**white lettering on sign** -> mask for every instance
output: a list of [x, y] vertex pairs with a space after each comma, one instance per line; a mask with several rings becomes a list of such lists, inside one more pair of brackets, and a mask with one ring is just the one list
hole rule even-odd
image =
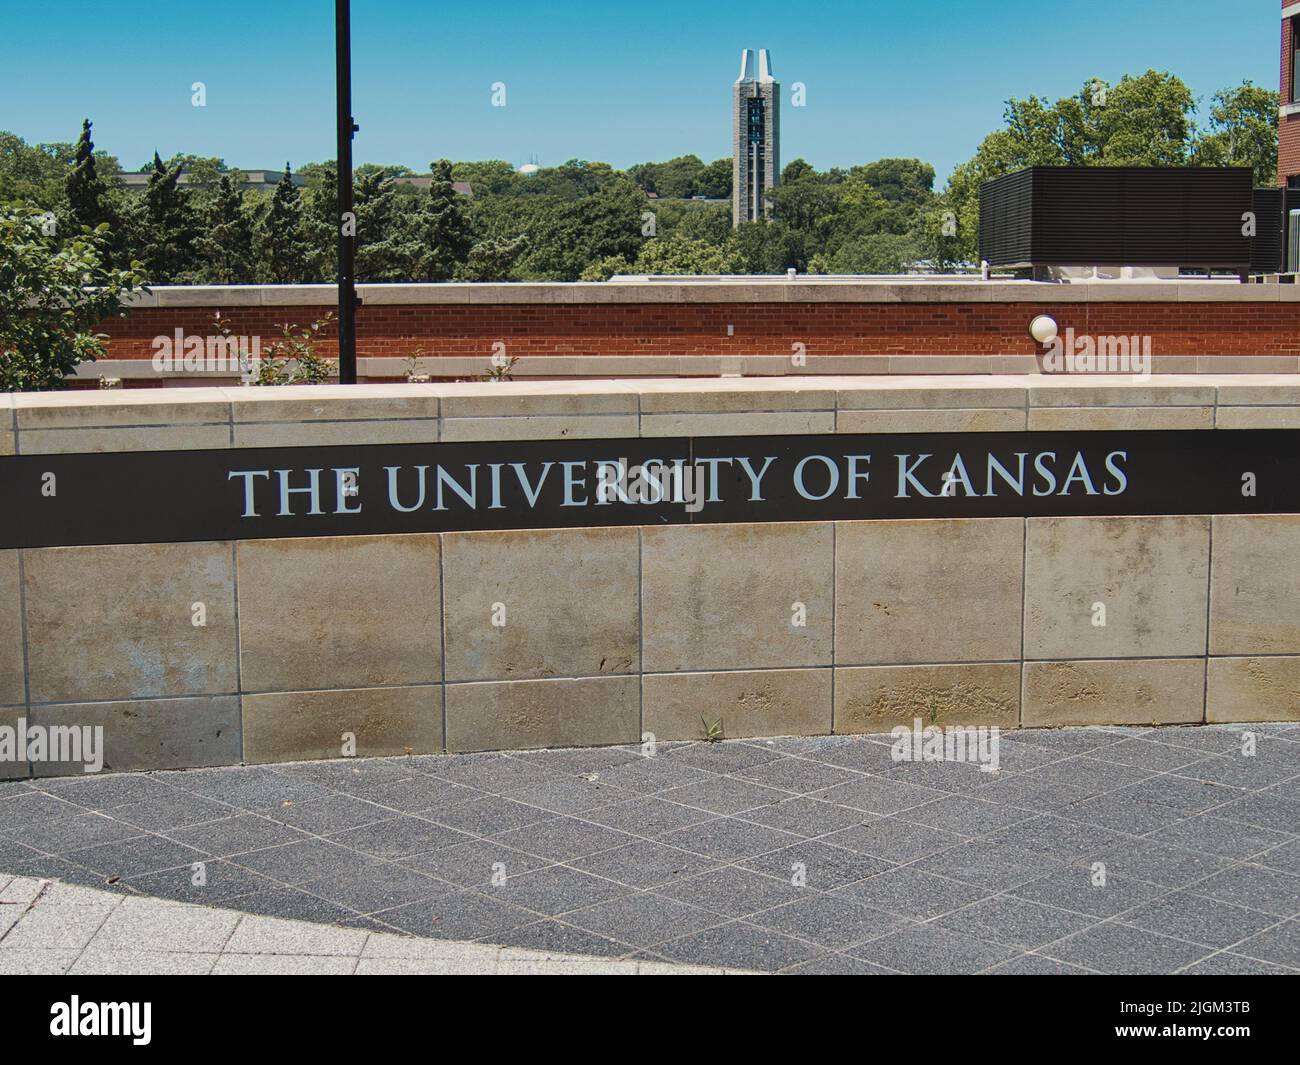
[[[967, 448], [942, 454], [925, 451], [889, 454], [896, 473], [893, 483], [872, 478], [872, 453], [707, 456], [692, 460], [652, 458], [636, 463], [626, 458], [567, 459], [558, 461], [426, 464], [382, 467], [384, 488], [377, 503], [398, 514], [503, 510], [573, 509], [683, 505], [693, 514], [709, 504], [762, 504], [844, 502], [868, 503], [871, 498], [917, 501], [935, 499], [949, 501], [996, 499], [1115, 497], [1129, 491], [1128, 450], [1114, 450], [1102, 456], [1076, 451], [979, 452]], [[240, 485], [241, 517], [248, 519], [359, 515], [366, 511], [361, 466], [229, 470], [227, 479]]]

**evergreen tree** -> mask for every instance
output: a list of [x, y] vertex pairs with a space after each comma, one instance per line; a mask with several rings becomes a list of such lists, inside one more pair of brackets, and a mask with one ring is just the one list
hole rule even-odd
[[515, 263], [527, 249], [527, 238], [523, 235], [509, 240], [493, 239], [482, 242], [472, 247], [458, 276], [462, 280], [476, 282], [496, 282], [509, 281]]
[[362, 167], [356, 177], [355, 206], [357, 225], [357, 279], [366, 282], [401, 282], [418, 279], [414, 273], [420, 251], [415, 221], [410, 212], [411, 201], [409, 197], [398, 197], [390, 168]]
[[258, 258], [262, 281], [279, 284], [301, 283], [307, 279], [310, 248], [303, 226], [301, 197], [291, 178], [290, 166], [287, 162], [285, 170], [258, 228]]
[[443, 159], [430, 163], [433, 179], [425, 209], [422, 230], [422, 247], [419, 254], [417, 278], [421, 280], [446, 281], [454, 277], [466, 262], [471, 248], [470, 223], [458, 200], [452, 178], [452, 163]]
[[152, 171], [143, 196], [134, 213], [131, 239], [135, 252], [144, 265], [150, 284], [182, 284], [191, 279], [194, 266], [194, 245], [197, 234], [197, 224], [189, 193], [178, 184], [183, 165], [166, 166], [155, 151]]
[[308, 278], [312, 281], [329, 283], [337, 281], [337, 262], [341, 220], [338, 205], [337, 165], [333, 162], [325, 164], [311, 164], [299, 171], [308, 177], [308, 187], [303, 197], [303, 229], [309, 246], [308, 261]]
[[92, 124], [89, 119], [84, 119], [82, 131], [76, 146], [73, 165], [66, 178], [65, 187], [68, 204], [69, 219], [75, 226], [93, 229], [104, 223], [114, 226], [115, 220], [108, 201], [108, 186], [98, 173], [91, 136]]
[[242, 175], [232, 172], [222, 173], [203, 214], [204, 226], [196, 244], [199, 261], [196, 279], [202, 283], [219, 284], [250, 284], [255, 278], [252, 216], [245, 203], [241, 187]]

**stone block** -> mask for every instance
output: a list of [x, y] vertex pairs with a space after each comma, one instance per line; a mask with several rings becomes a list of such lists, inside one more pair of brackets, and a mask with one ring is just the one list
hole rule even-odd
[[836, 432], [843, 434], [884, 434], [970, 432], [1002, 432], [1023, 431], [1026, 427], [1026, 412], [1022, 409], [1009, 409], [988, 408], [982, 409], [904, 410], [840, 410], [836, 418]]
[[440, 586], [439, 537], [427, 534], [302, 538], [246, 541], [237, 545], [242, 690], [246, 692], [291, 691], [332, 688], [395, 687], [441, 681]]
[[1205, 654], [1209, 558], [1209, 518], [1196, 516], [1031, 518], [1028, 523], [1026, 571], [1025, 653], [1026, 659], [1155, 658]]
[[1142, 659], [1025, 663], [1022, 722], [1027, 727], [1182, 724], [1201, 722], [1204, 710], [1204, 660], [1199, 658], [1158, 660]]
[[643, 530], [643, 664], [646, 672], [707, 671], [730, 669], [787, 668], [830, 665], [832, 648], [833, 531], [830, 523], [810, 523], [656, 527]]
[[24, 677], [24, 638], [22, 620], [22, 597], [20, 571], [20, 551], [0, 551], [0, 706], [23, 704], [26, 699]]
[[440, 753], [442, 749], [443, 712], [440, 685], [243, 695], [244, 758], [249, 764], [339, 758], [352, 751], [358, 758]]
[[445, 618], [447, 675], [448, 681], [533, 679], [554, 676], [571, 677], [638, 672], [640, 665], [639, 637], [638, 538], [637, 529], [595, 528], [588, 529], [445, 534], [444, 540]]
[[[45, 728], [82, 729], [102, 729], [103, 772], [145, 771], [239, 764], [242, 755], [240, 699], [230, 696], [44, 705], [32, 708], [28, 722]], [[49, 762], [32, 764], [34, 777], [84, 775], [84, 762]]]
[[447, 749], [452, 752], [610, 745], [640, 742], [638, 677], [596, 677], [573, 680], [565, 679], [456, 684], [447, 686]]
[[836, 532], [836, 665], [1013, 660], [1021, 655], [1021, 582], [1025, 526], [1021, 518], [839, 522]]
[[1265, 657], [1215, 658], [1209, 659], [1206, 719], [1209, 723], [1300, 721], [1300, 656], [1269, 656]]
[[1300, 546], [1300, 515], [1243, 515], [1214, 517], [1210, 615], [1210, 654], [1216, 655], [1300, 654]]
[[923, 726], [986, 726], [1010, 729], [1018, 726], [1020, 701], [1020, 664], [983, 664], [886, 666], [835, 669], [835, 730], [837, 734], [865, 734], [888, 733], [897, 725], [911, 727], [918, 718]]
[[1033, 431], [1129, 431], [1213, 429], [1215, 425], [1215, 412], [1213, 406], [1185, 406], [1139, 407], [1126, 406], [1122, 407], [1035, 407], [1028, 412], [1028, 430]]
[[832, 698], [832, 678], [830, 669], [781, 669], [714, 673], [649, 674], [643, 679], [643, 729], [660, 740], [692, 740], [704, 738], [707, 731], [717, 722], [724, 738], [812, 735], [825, 735], [831, 732]]
[[232, 545], [225, 543], [181, 543], [39, 549], [24, 552], [31, 702], [35, 703], [125, 700], [171, 696], [235, 693], [237, 681]]
[[[672, 438], [690, 436], [703, 437], [825, 434], [834, 432], [835, 414], [830, 410], [820, 411], [801, 411], [726, 413], [689, 413], [643, 414], [641, 420], [641, 436], [648, 438]], [[758, 402], [764, 401], [756, 396]]]

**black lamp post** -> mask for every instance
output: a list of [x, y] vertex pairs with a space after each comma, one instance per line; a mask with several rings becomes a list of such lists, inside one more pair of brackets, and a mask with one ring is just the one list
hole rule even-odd
[[351, 101], [350, 0], [336, 0], [337, 148], [337, 182], [339, 218], [338, 273], [339, 384], [355, 384], [357, 380], [356, 339], [355, 238], [356, 227], [354, 208], [352, 147], [353, 138], [359, 127], [353, 122]]

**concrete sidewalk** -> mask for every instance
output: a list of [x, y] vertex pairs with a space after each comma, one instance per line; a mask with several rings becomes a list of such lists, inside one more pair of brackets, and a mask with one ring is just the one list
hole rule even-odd
[[422, 939], [257, 915], [153, 898], [131, 897], [54, 881], [0, 874], [0, 975], [194, 975], [219, 974], [358, 975], [722, 975], [728, 970], [644, 961], [623, 961], [460, 942]]

